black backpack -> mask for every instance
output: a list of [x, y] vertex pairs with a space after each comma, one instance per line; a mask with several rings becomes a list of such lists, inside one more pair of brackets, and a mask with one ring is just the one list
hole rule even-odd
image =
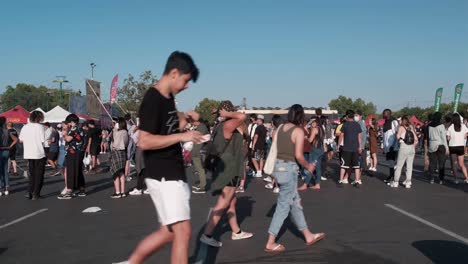
[[405, 144], [410, 145], [414, 144], [415, 140], [414, 134], [411, 129], [406, 128], [406, 131], [405, 136], [403, 140]]

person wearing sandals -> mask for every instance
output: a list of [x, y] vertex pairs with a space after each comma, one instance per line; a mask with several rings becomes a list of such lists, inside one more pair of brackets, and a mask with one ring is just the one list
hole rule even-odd
[[111, 198], [122, 198], [126, 197], [125, 188], [125, 171], [127, 159], [127, 149], [129, 142], [129, 137], [127, 129], [127, 124], [124, 118], [119, 118], [116, 126], [113, 131], [113, 142], [111, 152], [111, 161], [110, 172], [113, 178], [115, 191], [111, 196]]
[[457, 164], [462, 171], [464, 178], [464, 182], [468, 184], [468, 175], [466, 167], [464, 163], [464, 153], [465, 141], [467, 137], [468, 130], [466, 126], [461, 122], [461, 116], [457, 113], [452, 114], [452, 125], [448, 128], [447, 135], [449, 142], [449, 150], [450, 154], [453, 173], [455, 180], [455, 184], [458, 184], [458, 171]]
[[309, 136], [306, 140], [310, 143], [310, 155], [308, 161], [316, 163], [315, 172], [315, 176], [313, 180], [313, 175], [306, 170], [305, 175], [306, 175], [305, 180], [303, 185], [298, 188], [299, 191], [307, 190], [312, 180], [314, 181], [314, 185], [309, 188], [315, 190], [320, 190], [320, 182], [322, 174], [321, 166], [322, 164], [322, 160], [324, 153], [324, 146], [325, 132], [319, 118], [318, 120], [317, 118], [312, 121], [312, 127], [311, 132]]
[[85, 181], [83, 173], [83, 162], [85, 146], [84, 143], [84, 133], [82, 129], [78, 126], [79, 120], [78, 116], [74, 114], [71, 114], [66, 117], [65, 123], [68, 125], [69, 129], [63, 131], [63, 137], [66, 142], [67, 147], [66, 164], [66, 171], [67, 169], [66, 178], [66, 191], [60, 194], [57, 198], [60, 199], [69, 199], [73, 198], [72, 192], [75, 190], [79, 190], [78, 196], [82, 197], [86, 196], [85, 189]]
[[233, 105], [230, 101], [222, 101], [217, 112], [222, 121], [217, 127], [213, 135], [212, 149], [210, 154], [217, 156], [213, 172], [213, 176], [214, 180], [211, 186], [213, 193], [218, 195], [217, 203], [210, 212], [204, 233], [199, 240], [203, 243], [215, 247], [221, 247], [222, 243], [213, 238], [213, 234], [217, 225], [224, 214], [227, 214], [228, 221], [232, 231], [231, 240], [238, 240], [250, 238], [254, 234], [242, 231], [237, 221], [236, 208], [237, 197], [235, 193], [240, 181], [244, 174], [244, 156], [242, 151], [243, 145], [243, 136], [238, 130], [247, 117], [244, 114], [236, 111]]
[[279, 195], [277, 201], [277, 205], [268, 231], [269, 235], [264, 251], [270, 253], [277, 253], [285, 250], [284, 246], [275, 241], [285, 220], [290, 213], [293, 220], [297, 227], [303, 234], [307, 245], [312, 245], [326, 237], [324, 233], [312, 233], [308, 227], [305, 219], [300, 197], [297, 190], [298, 171], [299, 169], [297, 162], [311, 173], [315, 170], [315, 164], [311, 164], [306, 161], [303, 154], [304, 132], [302, 126], [305, 116], [303, 106], [296, 104], [291, 106], [288, 115], [288, 122], [281, 127], [272, 137], [277, 137], [277, 159], [273, 173], [280, 187]]

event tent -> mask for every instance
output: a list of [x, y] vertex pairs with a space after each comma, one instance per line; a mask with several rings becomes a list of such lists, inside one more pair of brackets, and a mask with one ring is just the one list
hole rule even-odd
[[46, 112], [44, 110], [39, 107], [35, 109], [30, 112], [37, 111], [39, 111], [43, 113], [44, 115]]
[[0, 114], [0, 116], [5, 117], [7, 122], [17, 123], [24, 124], [28, 123], [28, 120], [30, 113], [20, 105], [18, 105], [5, 112]]
[[55, 107], [45, 114], [44, 122], [55, 123], [60, 123], [65, 120], [65, 118], [71, 113], [59, 106], [57, 106]]

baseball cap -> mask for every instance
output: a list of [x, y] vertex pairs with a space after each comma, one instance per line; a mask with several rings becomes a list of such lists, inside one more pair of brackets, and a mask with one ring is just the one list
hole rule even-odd
[[260, 115], [257, 116], [257, 119], [261, 119], [264, 120], [265, 119], [264, 116], [260, 114]]

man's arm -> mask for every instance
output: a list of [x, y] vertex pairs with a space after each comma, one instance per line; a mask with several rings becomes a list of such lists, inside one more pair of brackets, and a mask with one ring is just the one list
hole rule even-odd
[[361, 134], [362, 132], [358, 134], [358, 145], [359, 147], [358, 152], [361, 153], [362, 151], [362, 138]]
[[200, 132], [196, 131], [187, 131], [183, 133], [179, 133], [167, 135], [158, 135], [152, 134], [143, 130], [140, 130], [139, 147], [143, 150], [154, 150], [161, 149], [177, 144], [181, 142], [187, 142], [191, 141], [197, 144], [202, 142], [203, 138]]
[[253, 141], [253, 146], [252, 144], [253, 148], [255, 148], [258, 138], [258, 134], [255, 134]]
[[231, 137], [233, 133], [246, 119], [246, 115], [242, 113], [238, 112], [229, 112], [224, 110], [220, 110], [220, 116], [229, 119], [229, 120], [225, 122], [224, 127], [224, 136], [226, 139], [231, 138]]

